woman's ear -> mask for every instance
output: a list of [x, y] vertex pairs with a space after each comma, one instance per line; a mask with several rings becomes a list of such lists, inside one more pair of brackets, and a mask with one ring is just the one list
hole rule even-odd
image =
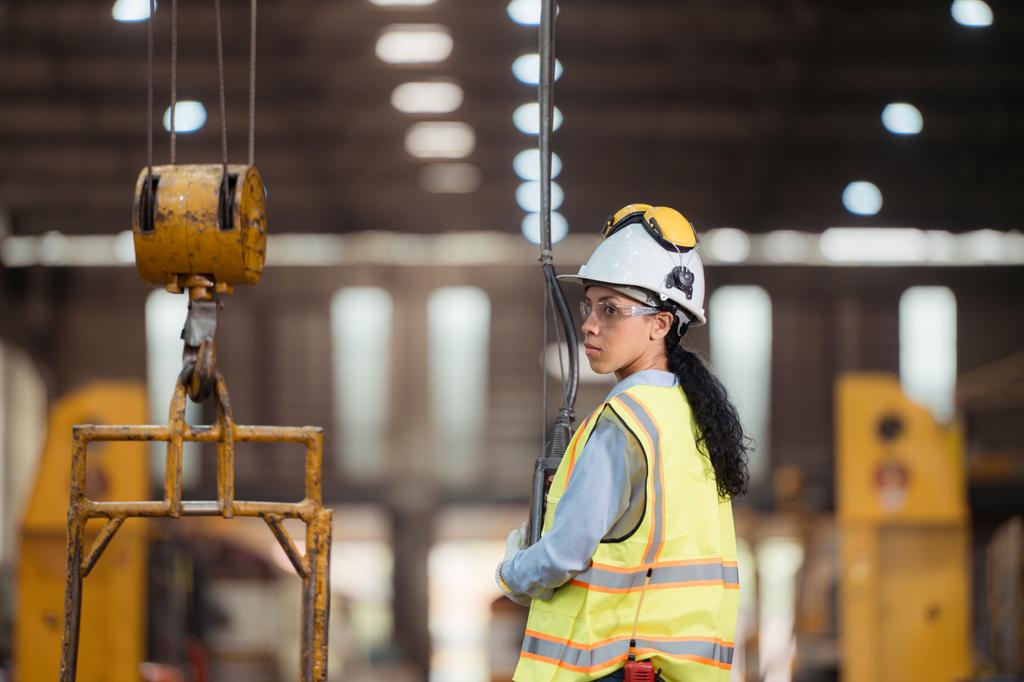
[[675, 318], [671, 313], [665, 312], [659, 312], [653, 316], [650, 339], [655, 340], [662, 340], [670, 331], [674, 322]]

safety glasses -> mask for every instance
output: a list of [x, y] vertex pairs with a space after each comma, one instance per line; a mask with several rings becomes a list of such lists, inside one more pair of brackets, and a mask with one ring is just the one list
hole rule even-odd
[[599, 302], [593, 305], [585, 299], [580, 302], [581, 323], [585, 323], [593, 312], [596, 316], [599, 324], [606, 327], [614, 325], [629, 317], [652, 315], [662, 311], [658, 308], [643, 306], [623, 306], [608, 302]]
[[606, 239], [625, 227], [634, 224], [642, 224], [648, 233], [665, 248], [671, 251], [685, 252], [695, 248], [699, 242], [699, 237], [689, 221], [677, 211], [669, 207], [660, 206], [658, 207], [639, 203], [625, 206], [609, 217], [601, 236]]

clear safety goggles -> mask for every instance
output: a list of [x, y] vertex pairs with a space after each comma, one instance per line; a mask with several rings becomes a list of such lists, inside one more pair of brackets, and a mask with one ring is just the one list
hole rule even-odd
[[606, 239], [625, 227], [634, 224], [641, 224], [650, 235], [665, 248], [671, 251], [687, 252], [699, 244], [699, 237], [690, 222], [676, 210], [662, 205], [657, 207], [640, 203], [627, 205], [609, 217], [602, 232], [602, 237]]
[[661, 309], [647, 306], [624, 306], [605, 301], [597, 303], [593, 305], [585, 299], [580, 302], [581, 323], [585, 323], [590, 317], [591, 313], [595, 314], [599, 325], [607, 327], [614, 325], [629, 317], [652, 315], [662, 311]]

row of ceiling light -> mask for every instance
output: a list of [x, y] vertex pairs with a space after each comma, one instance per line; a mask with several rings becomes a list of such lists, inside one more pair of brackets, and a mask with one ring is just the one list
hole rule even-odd
[[[995, 265], [1021, 267], [1024, 263], [1024, 235], [1019, 231], [979, 230], [955, 234], [946, 231], [891, 227], [834, 227], [818, 233], [783, 230], [751, 235], [731, 228], [712, 229], [703, 234], [701, 247], [706, 265], [935, 266], [955, 267]], [[268, 266], [301, 267], [357, 264], [482, 266], [499, 264], [522, 265], [526, 262], [513, 236], [503, 232], [472, 231], [449, 234], [360, 234], [290, 233], [270, 235]], [[6, 267], [53, 266], [97, 267], [134, 264], [133, 233], [80, 235], [50, 231], [40, 235], [9, 235], [0, 213], [0, 264]], [[596, 235], [577, 234], [565, 242], [563, 256], [568, 263], [581, 262], [592, 252]]]
[[[424, 167], [419, 178], [426, 191], [442, 193], [464, 193], [474, 191], [481, 182], [480, 170], [472, 164], [452, 161], [469, 157], [475, 146], [475, 132], [468, 123], [454, 121], [419, 121], [410, 126], [405, 137], [405, 148], [412, 157], [434, 161]], [[449, 59], [455, 45], [450, 32], [442, 24], [393, 24], [382, 31], [375, 45], [376, 55], [384, 62], [397, 65], [436, 63]], [[392, 92], [391, 103], [398, 111], [413, 115], [448, 115], [459, 109], [464, 101], [463, 89], [453, 80], [431, 80], [401, 83]], [[516, 201], [527, 214], [522, 221], [522, 231], [529, 240], [539, 242], [539, 151], [530, 147], [516, 155], [512, 165], [518, 177], [524, 181], [516, 191]], [[859, 180], [848, 184], [842, 194], [842, 202], [850, 213], [868, 216], [878, 214], [883, 204], [882, 191], [871, 181]], [[884, 128], [896, 135], [916, 135], [923, 130], [923, 115], [914, 105], [906, 102], [893, 102], [884, 107], [881, 117]], [[953, 0], [950, 15], [961, 25], [973, 28], [987, 27], [993, 23], [993, 12], [984, 0]], [[174, 126], [178, 133], [194, 132], [202, 128], [208, 116], [202, 102], [182, 99], [175, 107]], [[511, 0], [507, 7], [508, 16], [519, 25], [536, 26], [540, 21], [541, 0]], [[124, 23], [149, 19], [150, 0], [116, 0], [112, 9], [113, 18]], [[535, 101], [519, 105], [513, 114], [513, 125], [527, 136], [539, 133], [539, 107]], [[512, 65], [513, 74], [522, 84], [537, 85], [539, 78], [539, 57], [535, 52], [518, 56]], [[437, 0], [369, 0], [372, 4], [386, 7], [433, 5]], [[568, 223], [561, 214], [552, 213], [553, 242], [562, 239], [568, 231]], [[561, 205], [564, 195], [559, 185], [552, 181], [552, 211]], [[556, 131], [563, 123], [562, 113], [555, 107], [552, 126]], [[552, 179], [561, 171], [560, 159], [553, 154]], [[171, 128], [171, 112], [169, 107], [162, 118], [165, 129]], [[562, 75], [562, 64], [556, 61], [555, 79]]]
[[[435, 160], [423, 168], [420, 179], [422, 187], [430, 192], [461, 193], [473, 191], [480, 184], [480, 171], [470, 164], [451, 161], [469, 156], [475, 145], [475, 134], [467, 123], [446, 121], [420, 121], [410, 126], [405, 139], [406, 152], [417, 158]], [[374, 48], [379, 59], [390, 64], [420, 64], [441, 62], [449, 57], [454, 47], [453, 41], [446, 27], [436, 24], [396, 24], [384, 28]], [[396, 109], [407, 114], [445, 114], [454, 112], [462, 103], [464, 95], [457, 83], [447, 80], [402, 83], [392, 92], [391, 103]], [[516, 201], [527, 213], [522, 222], [522, 232], [531, 241], [539, 241], [540, 219], [539, 151], [534, 146], [520, 151], [513, 160], [513, 168], [522, 181], [516, 192]], [[512, 63], [512, 74], [522, 83], [533, 86], [538, 85], [540, 69], [539, 55], [535, 52], [521, 55]], [[526, 102], [513, 111], [512, 122], [518, 131], [535, 137], [539, 132], [539, 110], [537, 102]], [[537, 26], [540, 16], [540, 0], [512, 0], [507, 9], [509, 16], [519, 24]], [[553, 239], [558, 242], [568, 231], [568, 225], [563, 216], [557, 213], [552, 216]], [[430, 3], [426, 0], [371, 0], [374, 4], [388, 6]], [[565, 198], [561, 188], [554, 182], [552, 188], [552, 207], [557, 208]], [[553, 126], [556, 131], [562, 124], [562, 113], [555, 108]], [[561, 162], [556, 155], [553, 159], [553, 178], [561, 171]], [[556, 63], [555, 78], [561, 77], [562, 64]]]
[[[513, 170], [522, 181], [515, 194], [517, 204], [525, 213], [521, 223], [522, 234], [529, 241], [536, 244], [541, 242], [541, 211], [540, 151], [535, 145], [517, 153], [513, 160]], [[565, 238], [569, 230], [568, 222], [562, 214], [556, 211], [564, 202], [564, 193], [560, 185], [553, 180], [561, 174], [562, 162], [558, 155], [552, 152], [551, 165], [551, 242], [555, 243]], [[506, 8], [509, 18], [515, 23], [525, 26], [539, 26], [541, 18], [541, 0], [511, 0]], [[534, 93], [534, 101], [523, 103], [513, 111], [513, 124], [519, 132], [532, 136], [538, 136], [540, 129], [540, 109]], [[539, 54], [532, 52], [517, 57], [512, 64], [512, 72], [519, 82], [529, 86], [539, 85], [541, 67]], [[563, 123], [563, 115], [556, 105], [552, 115], [552, 130], [557, 131]], [[556, 81], [561, 77], [563, 70], [562, 64], [556, 58], [553, 75]]]
[[[473, 191], [480, 185], [480, 171], [473, 164], [452, 161], [469, 157], [475, 146], [475, 132], [467, 123], [455, 121], [420, 121], [412, 124], [406, 132], [404, 142], [407, 152], [415, 158], [433, 161], [421, 169], [420, 182], [426, 191], [444, 193], [461, 193]], [[428, 23], [390, 25], [381, 32], [375, 44], [375, 53], [385, 63], [397, 65], [429, 64], [442, 62], [449, 58], [454, 48], [453, 38], [445, 26]], [[392, 92], [391, 103], [399, 112], [412, 115], [449, 115], [463, 106], [464, 90], [455, 82], [447, 78], [401, 83]], [[198, 132], [206, 123], [207, 113], [202, 103], [194, 100], [181, 100], [175, 105], [174, 126], [178, 133]], [[113, 18], [124, 23], [148, 20], [150, 13], [150, 0], [116, 0], [112, 10]], [[437, 0], [369, 0], [372, 4], [384, 7], [424, 6], [434, 4]], [[171, 113], [169, 108], [163, 113], [164, 129], [171, 130]]]
[[[473, 152], [476, 142], [474, 129], [466, 122], [425, 120], [413, 123], [406, 132], [403, 146], [412, 157], [429, 161], [420, 172], [420, 184], [426, 191], [434, 193], [465, 193], [474, 191], [481, 183], [481, 173], [475, 165], [462, 161]], [[448, 60], [454, 48], [453, 38], [446, 26], [430, 23], [389, 24], [379, 35], [375, 45], [375, 55], [387, 64], [398, 65], [436, 64]], [[393, 91], [390, 102], [396, 110], [409, 115], [450, 115], [462, 106], [465, 94], [459, 84], [449, 78], [400, 83]], [[540, 155], [535, 146], [520, 151], [513, 160], [513, 169], [522, 181], [516, 192], [516, 201], [526, 213], [521, 230], [530, 241], [539, 242], [540, 222]], [[200, 101], [182, 100], [175, 106], [174, 127], [180, 134], [201, 130], [208, 114]], [[521, 55], [512, 63], [512, 73], [519, 82], [532, 86], [539, 84], [540, 56], [535, 52]], [[539, 134], [539, 108], [536, 101], [521, 104], [513, 113], [512, 121], [516, 129], [530, 137]], [[507, 8], [508, 15], [518, 24], [536, 26], [540, 20], [540, 0], [512, 0]], [[149, 18], [150, 0], [116, 0], [112, 15], [119, 21], [143, 21]], [[369, 0], [373, 4], [384, 8], [433, 5], [436, 0]], [[552, 241], [562, 240], [568, 231], [568, 223], [561, 214], [552, 213]], [[552, 209], [557, 209], [565, 198], [558, 183], [552, 183]], [[556, 130], [563, 124], [562, 112], [555, 107], [552, 126]], [[561, 159], [553, 155], [552, 178], [561, 172]], [[171, 113], [168, 107], [163, 116], [164, 128], [171, 130]], [[556, 61], [555, 79], [562, 75], [562, 64]]]
[[[201, 102], [193, 100], [179, 100], [174, 109], [174, 128], [179, 133], [191, 133], [199, 130], [204, 126], [207, 119], [207, 110]], [[129, 23], [145, 21], [149, 18], [151, 9], [151, 0], [116, 0], [112, 8], [112, 16], [116, 21]], [[171, 127], [171, 110], [169, 106], [165, 111], [163, 117], [163, 127], [169, 131]], [[158, 3], [152, 0], [152, 6], [155, 10]]]
[[[878, 186], [868, 180], [858, 180], [848, 184], [842, 194], [843, 205], [849, 212], [859, 215], [869, 216], [877, 214], [882, 208], [883, 200], [882, 193]], [[912, 104], [905, 102], [894, 102], [886, 105], [881, 112], [882, 125], [891, 133], [901, 136], [919, 135], [923, 128], [923, 117], [919, 109]], [[956, 22], [963, 26], [973, 28], [983, 28], [991, 25], [993, 21], [993, 12], [984, 0], [953, 0], [951, 7], [951, 15]]]
[[[466, 193], [474, 191], [481, 183], [481, 172], [476, 166], [463, 160], [472, 154], [476, 142], [475, 131], [468, 123], [448, 120], [423, 120], [412, 123], [405, 133], [404, 147], [411, 156], [428, 162], [420, 171], [419, 179], [422, 189], [432, 193]], [[380, 34], [375, 45], [375, 54], [383, 62], [396, 66], [437, 64], [448, 59], [454, 48], [454, 40], [446, 26], [430, 23], [389, 24]], [[400, 83], [392, 92], [390, 102], [397, 111], [413, 116], [442, 116], [454, 113], [464, 104], [464, 91], [458, 83], [448, 77]], [[372, 4], [384, 7], [423, 6], [433, 4], [435, 0], [370, 0]]]

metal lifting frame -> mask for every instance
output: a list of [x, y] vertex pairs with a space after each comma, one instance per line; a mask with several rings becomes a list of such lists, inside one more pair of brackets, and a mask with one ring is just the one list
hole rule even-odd
[[[333, 513], [322, 506], [322, 427], [247, 426], [234, 424], [226, 384], [219, 372], [215, 374], [216, 425], [193, 427], [184, 421], [188, 387], [180, 376], [170, 406], [169, 425], [76, 425], [73, 430], [70, 500], [68, 511], [68, 555], [60, 682], [74, 682], [76, 675], [83, 582], [125, 520], [131, 517], [242, 516], [263, 518], [302, 580], [301, 661], [300, 682], [322, 682], [326, 680], [329, 607], [329, 564]], [[158, 441], [168, 443], [163, 501], [94, 501], [85, 497], [87, 451], [89, 443], [113, 441]], [[296, 443], [305, 445], [305, 499], [296, 503], [236, 501], [234, 497], [234, 446], [235, 442]], [[183, 442], [217, 442], [217, 471], [218, 497], [216, 501], [183, 501], [181, 483]], [[301, 553], [282, 522], [287, 518], [298, 518], [306, 523], [306, 552]], [[106, 523], [86, 554], [84, 550], [86, 522], [93, 518], [106, 518]], [[212, 340], [207, 340], [209, 351], [212, 356]]]

